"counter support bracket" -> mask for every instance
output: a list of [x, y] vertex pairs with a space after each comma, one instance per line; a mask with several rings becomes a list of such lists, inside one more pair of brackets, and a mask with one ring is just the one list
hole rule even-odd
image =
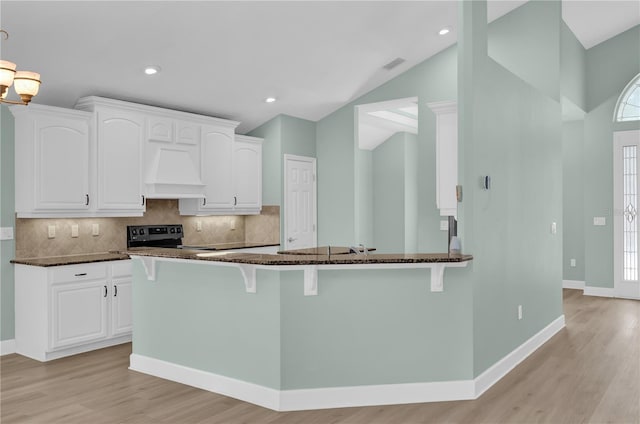
[[140, 257], [139, 257], [143, 266], [145, 270], [145, 272], [149, 281], [155, 281], [156, 271], [156, 258], [154, 257], [148, 257], [142, 256]]
[[244, 264], [239, 264], [238, 267], [244, 279], [245, 287], [247, 293], [256, 293], [256, 268], [254, 265]]
[[431, 266], [431, 270], [430, 283], [432, 292], [442, 292], [444, 289], [443, 283], [444, 275], [445, 265], [440, 263], [436, 263]]
[[308, 266], [304, 268], [304, 295], [309, 296], [318, 295], [318, 272], [317, 274], [318, 266]]

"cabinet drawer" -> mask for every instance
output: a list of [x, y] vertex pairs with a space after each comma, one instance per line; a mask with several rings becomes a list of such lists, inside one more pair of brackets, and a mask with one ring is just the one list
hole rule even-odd
[[111, 274], [113, 278], [128, 277], [132, 276], [132, 260], [123, 260], [121, 261], [113, 262], [111, 266], [112, 266], [112, 272]]
[[84, 264], [64, 266], [55, 267], [51, 272], [51, 283], [80, 281], [100, 279], [106, 279], [107, 273], [107, 265], [104, 263], [93, 263], [91, 264]]

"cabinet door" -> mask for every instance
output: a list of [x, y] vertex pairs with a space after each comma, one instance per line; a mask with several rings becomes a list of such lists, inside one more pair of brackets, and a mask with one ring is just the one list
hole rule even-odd
[[205, 197], [202, 201], [201, 210], [221, 209], [227, 209], [231, 211], [234, 205], [233, 168], [233, 134], [228, 131], [211, 126], [203, 127], [201, 150], [201, 169], [203, 182], [206, 186], [205, 191]]
[[50, 349], [55, 349], [99, 340], [107, 338], [108, 334], [107, 307], [108, 285], [107, 280], [89, 281], [51, 284]]
[[132, 280], [129, 276], [128, 278], [114, 278], [112, 282], [112, 295], [111, 318], [111, 336], [118, 336], [132, 333], [133, 322], [132, 319]]
[[247, 209], [260, 210], [262, 202], [262, 147], [260, 142], [250, 142], [236, 139], [234, 147], [234, 167], [235, 205], [236, 209]]
[[89, 119], [42, 115], [35, 118], [35, 142], [34, 149], [35, 167], [35, 199], [34, 206], [36, 210], [68, 210], [73, 211], [89, 209]]
[[144, 126], [144, 120], [142, 116], [133, 112], [104, 108], [96, 109], [97, 123], [98, 176], [98, 210], [123, 210], [135, 212], [144, 212], [144, 201], [142, 187], [142, 146]]
[[169, 143], [173, 142], [173, 120], [169, 118], [159, 117], [154, 117], [152, 116], [147, 118], [147, 140], [152, 141], [165, 142]]

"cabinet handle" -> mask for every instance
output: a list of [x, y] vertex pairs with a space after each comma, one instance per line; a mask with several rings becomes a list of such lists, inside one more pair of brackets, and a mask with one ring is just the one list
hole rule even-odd
[[234, 206], [238, 205], [237, 204], [237, 196], [234, 196]]
[[86, 271], [85, 273], [79, 273], [75, 274], [76, 277], [85, 276], [87, 275]]
[[143, 195], [141, 195], [142, 201], [141, 205], [144, 206], [145, 204], [145, 196]]
[[117, 297], [118, 290], [117, 289], [117, 285], [114, 285], [114, 297]]
[[206, 206], [206, 198], [207, 197], [203, 198], [203, 206]]
[[89, 204], [90, 199], [89, 194], [84, 195], [86, 196], [86, 201], [85, 205], [88, 206]]
[[104, 285], [104, 291], [105, 289], [104, 294], [105, 299], [107, 297], [108, 289], [106, 285]]

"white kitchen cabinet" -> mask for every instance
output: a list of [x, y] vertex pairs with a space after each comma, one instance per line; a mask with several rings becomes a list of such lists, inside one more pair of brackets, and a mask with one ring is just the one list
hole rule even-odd
[[239, 215], [260, 214], [262, 202], [262, 139], [258, 138], [239, 135], [234, 136], [232, 132], [213, 126], [203, 126], [201, 142], [201, 159], [202, 179], [205, 184], [205, 197], [201, 199], [180, 199], [180, 213], [184, 215]]
[[16, 210], [18, 217], [76, 216], [86, 216], [92, 206], [90, 187], [90, 129], [91, 113], [33, 104], [27, 108], [20, 106], [10, 107], [15, 119], [15, 150]]
[[429, 103], [427, 106], [436, 114], [436, 204], [441, 216], [453, 216], [457, 218], [457, 200], [456, 189], [458, 178], [458, 130], [457, 103], [453, 101]]
[[245, 212], [246, 214], [259, 213], [262, 205], [262, 139], [252, 137], [236, 135], [234, 143], [233, 182], [235, 188], [234, 193], [234, 209], [236, 213], [240, 213]]
[[46, 361], [74, 354], [130, 341], [132, 332], [131, 291], [131, 260], [48, 267], [15, 264], [15, 336], [17, 353], [41, 361]]
[[137, 111], [121, 107], [108, 101], [93, 97], [81, 98], [76, 107], [93, 112], [95, 121], [96, 132], [95, 136], [96, 156], [96, 216], [142, 216], [145, 209], [142, 175], [142, 169], [144, 126], [144, 116]]

